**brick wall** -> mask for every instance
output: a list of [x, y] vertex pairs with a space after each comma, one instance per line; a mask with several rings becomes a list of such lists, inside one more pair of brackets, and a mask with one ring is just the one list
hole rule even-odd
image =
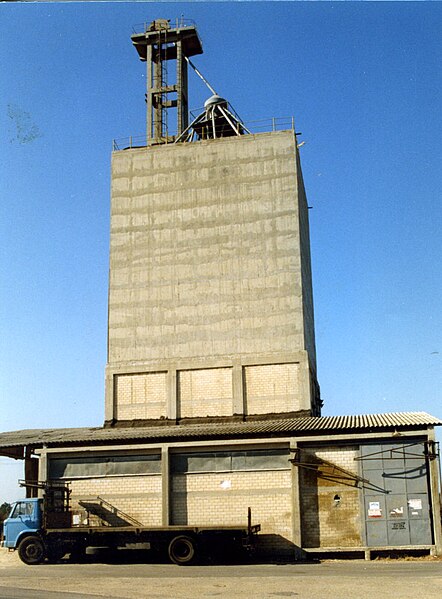
[[201, 524], [224, 525], [247, 524], [247, 508], [252, 508], [252, 522], [261, 524], [261, 532], [259, 536], [259, 550], [263, 552], [276, 551], [281, 554], [292, 551], [291, 488], [291, 474], [289, 470], [275, 470], [273, 471], [261, 471], [176, 474], [172, 477], [172, 520], [174, 524]]
[[121, 420], [140, 419], [154, 419], [166, 416], [167, 384], [167, 372], [157, 372], [153, 373], [129, 374], [116, 376], [116, 417]]
[[214, 369], [186, 370], [179, 372], [178, 381], [179, 413], [181, 417], [223, 416], [232, 414], [233, 391], [232, 382], [232, 368], [216, 368]]
[[[362, 545], [360, 502], [360, 490], [337, 481], [333, 481], [323, 478], [312, 471], [301, 467], [300, 471], [302, 530], [302, 543], [304, 547], [354, 547]], [[302, 461], [307, 462], [325, 460], [338, 466], [351, 473], [358, 474], [358, 462], [353, 459], [360, 453], [357, 448], [348, 446], [330, 449], [301, 449], [301, 455]], [[332, 472], [331, 468], [325, 465], [318, 468], [326, 476]]]
[[147, 526], [162, 525], [162, 516], [161, 475], [150, 475], [146, 476], [120, 476], [101, 478], [94, 478], [71, 480], [72, 504], [74, 510], [79, 507], [77, 502], [79, 499], [90, 500], [100, 497]]
[[289, 412], [301, 409], [300, 403], [299, 384], [298, 376], [299, 374], [299, 364], [292, 363], [290, 364], [278, 364], [250, 366], [244, 368], [246, 414], [261, 414], [275, 412]]

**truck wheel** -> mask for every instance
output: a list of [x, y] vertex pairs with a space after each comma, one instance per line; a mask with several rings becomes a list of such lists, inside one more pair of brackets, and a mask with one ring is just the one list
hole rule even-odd
[[196, 546], [195, 541], [193, 538], [186, 536], [178, 536], [173, 538], [168, 547], [168, 554], [171, 561], [176, 564], [181, 565], [187, 565], [193, 562], [196, 556]]
[[36, 565], [42, 563], [45, 558], [46, 554], [45, 547], [43, 543], [39, 537], [33, 536], [29, 536], [22, 540], [19, 545], [18, 549], [19, 557], [25, 564], [30, 565]]

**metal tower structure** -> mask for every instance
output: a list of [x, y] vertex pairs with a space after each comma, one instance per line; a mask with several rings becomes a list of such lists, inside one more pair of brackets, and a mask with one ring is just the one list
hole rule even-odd
[[194, 119], [186, 129], [176, 138], [176, 142], [186, 142], [205, 139], [214, 139], [222, 137], [240, 136], [246, 133], [250, 133], [232, 107], [229, 108], [229, 102], [215, 93], [204, 104], [204, 111]]
[[[141, 60], [147, 63], [146, 99], [147, 107], [147, 145], [166, 143], [174, 142], [188, 126], [188, 82], [187, 61], [189, 57], [203, 52], [201, 43], [195, 25], [178, 21], [175, 28], [171, 28], [170, 21], [163, 19], [158, 19], [148, 24], [144, 24], [142, 32], [133, 34], [131, 38]], [[170, 109], [176, 109], [177, 116], [176, 135], [170, 135], [168, 118]], [[168, 65], [170, 60], [176, 60], [176, 82], [171, 84], [168, 80]]]

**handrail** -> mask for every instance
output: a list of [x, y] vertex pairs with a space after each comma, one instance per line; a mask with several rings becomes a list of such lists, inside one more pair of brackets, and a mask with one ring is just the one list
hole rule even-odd
[[123, 517], [123, 519], [124, 519], [131, 523], [135, 526], [143, 526], [142, 524], [131, 516], [127, 514], [120, 509], [115, 506], [114, 506], [107, 501], [102, 498], [98, 496], [97, 495], [97, 499], [101, 504], [105, 504], [115, 515], [119, 515]]
[[[121, 510], [104, 499], [99, 496], [95, 497], [97, 498], [86, 500], [78, 500], [78, 504], [85, 508], [88, 513], [89, 513], [87, 506], [96, 503], [101, 507], [106, 506], [112, 514], [119, 517], [123, 520], [135, 527], [142, 527], [143, 524]], [[104, 519], [100, 515], [96, 514], [102, 522]]]
[[[197, 25], [193, 19], [184, 19], [182, 16], [173, 20], [169, 20], [171, 24], [171, 28], [179, 29], [180, 28], [193, 26]], [[145, 21], [146, 22], [136, 24], [132, 26], [132, 30], [133, 34], [144, 33], [148, 32], [152, 21], [149, 22]]]
[[[241, 124], [245, 126], [251, 133], [270, 132], [286, 130], [295, 130], [294, 116], [289, 117], [271, 117], [264, 119], [249, 121], [242, 121]], [[125, 149], [129, 149], [141, 147], [146, 147], [148, 145], [146, 135], [138, 135], [136, 136], [130, 136], [113, 140], [113, 151], [117, 151]], [[169, 135], [168, 140], [164, 139], [164, 143], [173, 143], [175, 136]]]

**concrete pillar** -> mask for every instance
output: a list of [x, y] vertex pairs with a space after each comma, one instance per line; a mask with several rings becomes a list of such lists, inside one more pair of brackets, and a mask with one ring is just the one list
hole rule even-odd
[[244, 406], [244, 393], [243, 370], [242, 363], [238, 362], [234, 363], [232, 371], [233, 399], [232, 414], [244, 414], [245, 411]]
[[105, 379], [105, 422], [110, 422], [115, 419], [114, 396], [114, 376], [112, 372], [106, 372]]
[[161, 450], [161, 464], [162, 486], [162, 525], [167, 527], [170, 523], [170, 475], [169, 452], [169, 446], [163, 446]]
[[[26, 483], [36, 483], [38, 478], [38, 460], [32, 457], [31, 450], [28, 446], [25, 449], [24, 477]], [[26, 486], [26, 496], [27, 498], [38, 496], [35, 487], [30, 486]]]
[[[292, 487], [292, 540], [294, 544], [294, 555], [295, 559], [302, 559], [304, 555], [302, 548], [302, 538], [301, 517], [300, 494], [299, 467], [292, 463], [291, 467]], [[290, 444], [290, 449], [292, 458], [298, 446], [297, 442], [295, 439], [291, 439]]]
[[299, 409], [303, 410], [307, 410], [311, 409], [312, 403], [312, 399], [311, 395], [312, 391], [311, 378], [310, 380], [311, 375], [309, 363], [309, 358], [307, 353], [304, 349], [302, 353], [305, 359], [301, 359], [299, 366], [299, 392], [300, 402]]
[[177, 376], [177, 372], [176, 368], [169, 368], [167, 376], [167, 394], [168, 392], [166, 414], [168, 418], [172, 420], [176, 420], [178, 416]]
[[[40, 450], [39, 460], [38, 481], [46, 481], [48, 478], [48, 467], [47, 452], [46, 448], [42, 448], [44, 449]], [[38, 497], [43, 497], [43, 489], [38, 489]]]

